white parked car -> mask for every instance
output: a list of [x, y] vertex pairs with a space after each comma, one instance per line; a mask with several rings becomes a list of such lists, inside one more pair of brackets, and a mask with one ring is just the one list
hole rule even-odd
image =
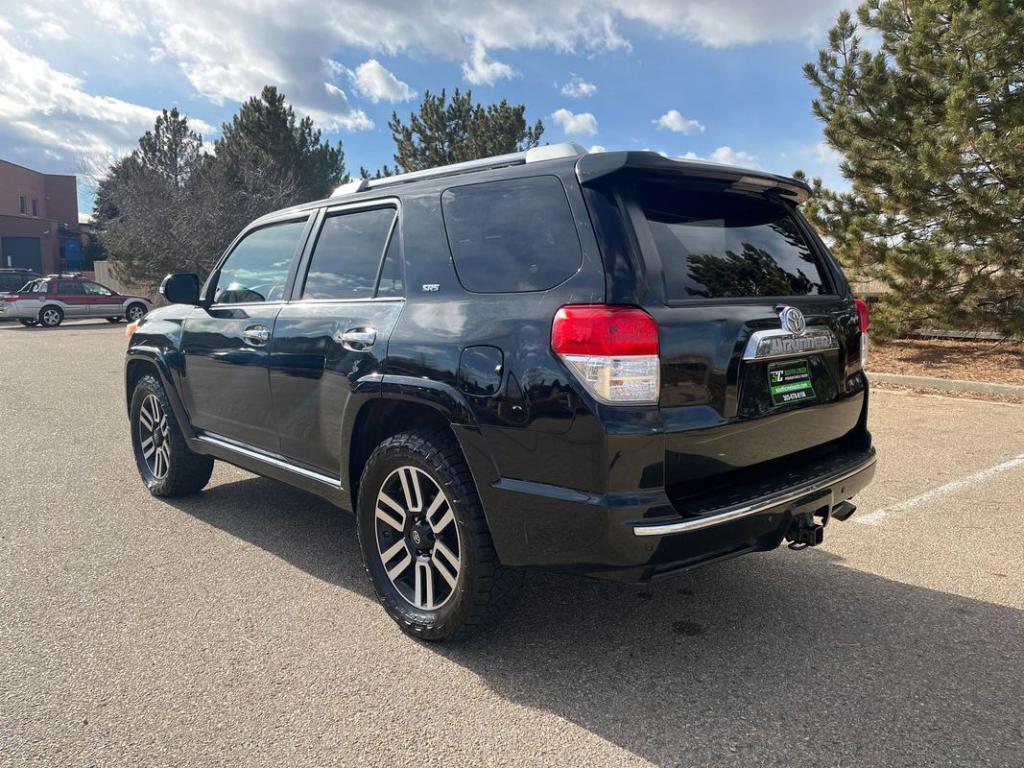
[[152, 302], [144, 297], [124, 295], [93, 281], [84, 279], [79, 276], [51, 275], [28, 282], [17, 292], [0, 297], [0, 319], [16, 319], [25, 326], [41, 325], [45, 327], [58, 327], [65, 318], [103, 317], [112, 322], [118, 322], [123, 318], [133, 322], [139, 320], [152, 309]]

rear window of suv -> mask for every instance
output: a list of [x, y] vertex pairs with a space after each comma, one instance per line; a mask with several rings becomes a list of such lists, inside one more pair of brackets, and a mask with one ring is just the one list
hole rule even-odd
[[798, 296], [829, 293], [830, 289], [812, 249], [789, 209], [783, 204], [760, 196], [714, 189], [691, 188], [672, 183], [651, 182], [638, 185], [639, 198], [662, 262], [667, 298], [671, 300], [765, 296]]
[[551, 175], [465, 185], [448, 189], [442, 194], [442, 208], [449, 243], [459, 280], [467, 290], [482, 293], [529, 292], [549, 289], [563, 282], [579, 269], [582, 259], [581, 246], [565, 192], [558, 178]]

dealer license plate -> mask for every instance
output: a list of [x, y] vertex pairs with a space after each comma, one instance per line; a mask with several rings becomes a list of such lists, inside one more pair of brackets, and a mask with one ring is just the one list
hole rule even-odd
[[778, 406], [801, 402], [815, 401], [816, 397], [811, 378], [810, 366], [806, 359], [799, 359], [768, 364], [768, 380], [771, 398], [773, 406]]

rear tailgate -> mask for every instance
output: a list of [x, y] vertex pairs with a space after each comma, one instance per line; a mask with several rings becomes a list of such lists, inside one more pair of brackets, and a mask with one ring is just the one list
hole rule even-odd
[[[795, 462], [804, 461], [807, 449], [842, 450], [845, 437], [857, 431], [867, 393], [860, 368], [858, 319], [851, 301], [838, 298], [801, 302], [791, 298], [788, 305], [802, 309], [809, 328], [830, 331], [829, 348], [805, 352], [779, 352], [779, 356], [755, 358], [751, 343], [759, 332], [782, 330], [775, 303], [721, 304], [689, 308], [676, 307], [648, 308], [658, 321], [662, 363], [662, 392], [660, 405], [665, 431], [666, 484], [670, 497], [677, 500], [738, 484], [758, 483], [765, 478], [748, 470], [770, 462], [773, 473], [783, 468], [777, 460], [792, 456]], [[783, 400], [785, 385], [773, 384], [772, 377], [778, 378], [793, 370], [797, 381], [788, 384], [803, 397], [794, 403]]]
[[[591, 198], [592, 210], [607, 216], [614, 198], [638, 260], [635, 294], [620, 293], [621, 278], [609, 279], [609, 301], [640, 304], [658, 322], [661, 365], [660, 409], [665, 431], [665, 485], [670, 497], [684, 508], [687, 499], [706, 498], [717, 490], [732, 496], [740, 486], [761, 487], [767, 475], [780, 476], [812, 459], [862, 444], [866, 384], [860, 364], [861, 338], [857, 311], [844, 278], [792, 205], [800, 186], [755, 172], [654, 160], [652, 169], [624, 167], [599, 180], [588, 178], [581, 159], [580, 176], [605, 202]], [[609, 268], [609, 274], [625, 272], [621, 264]]]

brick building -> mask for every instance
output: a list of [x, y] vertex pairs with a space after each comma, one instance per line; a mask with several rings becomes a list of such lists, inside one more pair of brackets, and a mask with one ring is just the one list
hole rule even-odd
[[44, 174], [0, 159], [0, 267], [23, 267], [44, 274], [65, 270], [79, 270], [84, 264], [81, 232], [79, 222], [76, 177], [68, 175]]

